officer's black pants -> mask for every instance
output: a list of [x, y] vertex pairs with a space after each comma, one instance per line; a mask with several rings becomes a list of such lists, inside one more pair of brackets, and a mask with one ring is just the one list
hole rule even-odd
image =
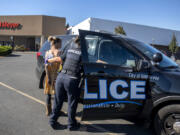
[[80, 79], [75, 79], [69, 75], [63, 73], [59, 73], [57, 77], [55, 88], [55, 98], [52, 113], [50, 117], [50, 124], [54, 124], [57, 120], [59, 116], [59, 111], [61, 110], [65, 96], [65, 95], [67, 91], [68, 101], [68, 127], [72, 127], [73, 126], [77, 123], [75, 118], [77, 107], [79, 97], [80, 93], [80, 89], [78, 88], [79, 80]]

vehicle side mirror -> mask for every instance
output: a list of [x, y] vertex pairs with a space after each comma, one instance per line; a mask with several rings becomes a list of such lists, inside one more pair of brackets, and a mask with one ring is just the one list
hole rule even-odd
[[150, 68], [150, 63], [148, 61], [144, 60], [139, 60], [136, 65], [135, 69], [133, 69], [137, 72], [146, 70]]
[[153, 55], [153, 62], [158, 63], [162, 61], [163, 57], [161, 53], [157, 53]]

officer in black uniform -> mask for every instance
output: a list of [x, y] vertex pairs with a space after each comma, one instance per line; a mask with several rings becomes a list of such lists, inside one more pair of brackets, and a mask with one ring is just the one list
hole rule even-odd
[[63, 55], [61, 58], [62, 60], [64, 59], [64, 62], [62, 71], [58, 75], [56, 80], [55, 91], [55, 97], [54, 104], [51, 116], [50, 117], [50, 124], [53, 129], [59, 128], [59, 126], [61, 126], [57, 121], [57, 120], [59, 116], [59, 112], [61, 109], [63, 104], [64, 98], [67, 92], [68, 100], [68, 128], [70, 131], [79, 129], [80, 125], [75, 119], [78, 102], [78, 101], [80, 94], [80, 89], [78, 88], [80, 79], [80, 70], [81, 52], [80, 41], [78, 35], [73, 42], [72, 41], [69, 49], [68, 49], [66, 54], [64, 58], [63, 59]]

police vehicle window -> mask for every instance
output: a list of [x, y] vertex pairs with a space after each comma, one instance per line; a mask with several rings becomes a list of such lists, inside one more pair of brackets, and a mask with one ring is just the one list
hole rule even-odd
[[176, 63], [162, 53], [158, 50], [151, 46], [142, 42], [137, 41], [132, 39], [126, 38], [126, 40], [127, 42], [135, 47], [140, 51], [145, 54], [148, 58], [152, 60], [154, 54], [158, 52], [160, 52], [162, 54], [163, 58], [163, 59], [159, 64], [159, 66], [164, 68], [169, 67], [173, 67], [174, 65], [174, 67], [178, 66]]
[[88, 61], [91, 63], [100, 63], [116, 65], [128, 67], [134, 67], [135, 65], [135, 60], [139, 58], [125, 48], [111, 40], [107, 39], [103, 39], [105, 38], [99, 36], [87, 35], [85, 38], [87, 50], [88, 56]]
[[96, 54], [98, 44], [99, 38], [98, 36], [87, 35], [85, 38], [86, 44], [88, 55], [89, 62], [96, 62], [97, 60], [97, 52]]
[[40, 50], [40, 52], [41, 52], [43, 57], [45, 57], [45, 52], [50, 49], [50, 44], [47, 40], [42, 46]]
[[73, 41], [73, 37], [68, 37], [66, 38], [62, 37], [58, 37], [61, 38], [62, 42], [62, 44], [61, 49], [60, 49], [62, 53], [66, 51], [70, 46], [72, 41]]
[[42, 46], [43, 47], [39, 50], [46, 51], [44, 50], [49, 50], [50, 48], [50, 44], [47, 40]]
[[99, 60], [104, 62], [108, 64], [117, 65], [127, 67], [133, 67], [135, 66], [135, 62], [137, 58], [137, 57], [124, 47], [119, 44], [118, 44], [111, 40], [103, 39], [99, 42], [99, 49], [98, 58]]
[[75, 36], [59, 36], [58, 39], [59, 37], [62, 41], [62, 45], [61, 49], [64, 50], [72, 41], [74, 37], [75, 39]]
[[[68, 48], [71, 41], [72, 43], [72, 39], [76, 36], [59, 36], [58, 39], [59, 37], [62, 41], [62, 45], [61, 49], [62, 53], [66, 51]], [[45, 42], [42, 46], [40, 50], [41, 54], [42, 52], [43, 57], [45, 57], [45, 52], [50, 49], [50, 43], [47, 41], [45, 41]]]

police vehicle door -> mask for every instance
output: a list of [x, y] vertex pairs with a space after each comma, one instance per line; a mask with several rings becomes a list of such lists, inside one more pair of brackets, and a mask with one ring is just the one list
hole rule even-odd
[[137, 73], [133, 72], [133, 69], [136, 65], [136, 61], [140, 59], [140, 56], [137, 55], [131, 50], [122, 42], [112, 37], [111, 35], [94, 32], [79, 30], [80, 35], [82, 52], [82, 60], [85, 77], [84, 82], [84, 88], [83, 111], [82, 120], [88, 120], [107, 119], [124, 117], [129, 116], [137, 115], [141, 112], [146, 96], [147, 72], [139, 72]]

